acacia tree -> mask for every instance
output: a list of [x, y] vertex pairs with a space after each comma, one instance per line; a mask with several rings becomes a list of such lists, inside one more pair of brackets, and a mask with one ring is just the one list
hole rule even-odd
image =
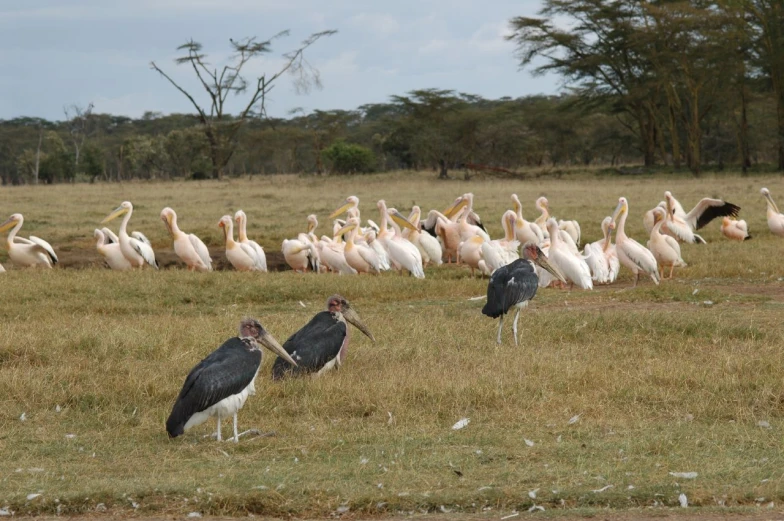
[[[193, 95], [182, 87], [152, 61], [151, 68], [159, 73], [187, 98], [195, 108], [208, 144], [213, 178], [221, 178], [223, 169], [229, 162], [237, 147], [237, 137], [240, 130], [250, 117], [266, 117], [265, 101], [268, 94], [282, 75], [288, 73], [293, 76], [296, 89], [300, 92], [307, 92], [313, 86], [320, 87], [319, 72], [305, 60], [304, 51], [323, 37], [335, 34], [334, 29], [311, 34], [299, 47], [283, 55], [283, 65], [271, 75], [263, 74], [250, 83], [241, 73], [249, 62], [271, 52], [273, 41], [290, 33], [284, 31], [264, 41], [251, 37], [237, 41], [229, 39], [233, 52], [228, 63], [221, 68], [212, 67], [198, 42], [190, 40], [177, 48], [186, 53], [174, 61], [178, 64], [190, 64], [200, 83], [208, 95], [208, 104], [199, 104]], [[240, 113], [234, 117], [227, 112], [226, 104], [230, 95], [239, 95], [247, 92], [249, 96]]]

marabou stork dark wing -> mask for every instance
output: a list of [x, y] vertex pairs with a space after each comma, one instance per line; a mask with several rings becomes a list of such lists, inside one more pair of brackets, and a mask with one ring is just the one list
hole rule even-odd
[[531, 263], [525, 259], [517, 259], [511, 263], [496, 270], [492, 275], [488, 284], [487, 295], [487, 301], [482, 310], [483, 314], [495, 318], [507, 313], [509, 309], [521, 302], [529, 300], [535, 296], [538, 286], [538, 277]]
[[716, 218], [726, 216], [737, 217], [741, 208], [738, 206], [719, 199], [703, 198], [687, 215], [686, 220], [691, 223], [695, 230], [700, 229]]
[[261, 363], [262, 353], [250, 340], [235, 337], [228, 340], [191, 370], [176, 401], [166, 424], [167, 431], [170, 437], [182, 435], [185, 425], [193, 414], [204, 410], [224, 399], [240, 392], [251, 383]]
[[337, 320], [330, 311], [323, 311], [318, 313], [302, 328], [290, 337], [282, 346], [287, 353], [298, 363], [297, 367], [292, 366], [282, 358], [278, 357], [273, 365], [272, 373], [273, 379], [278, 380], [290, 374], [295, 375], [304, 374], [318, 371], [338, 354], [346, 336], [346, 324]]

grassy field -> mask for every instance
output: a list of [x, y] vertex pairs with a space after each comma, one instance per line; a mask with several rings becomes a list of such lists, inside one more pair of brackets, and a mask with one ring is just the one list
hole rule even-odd
[[[694, 507], [750, 506], [784, 502], [784, 335], [780, 324], [784, 306], [784, 242], [768, 233], [761, 185], [784, 201], [783, 178], [724, 176], [697, 180], [679, 176], [619, 178], [587, 173], [527, 181], [482, 180], [438, 182], [430, 173], [334, 178], [270, 177], [222, 182], [16, 187], [0, 188], [0, 220], [17, 211], [25, 215], [24, 235], [35, 234], [52, 242], [66, 267], [47, 271], [12, 269], [3, 250], [0, 259], [9, 271], [0, 280], [0, 507], [19, 513], [131, 512], [326, 516], [334, 513], [523, 511], [537, 504], [548, 511], [678, 505], [682, 493]], [[476, 207], [495, 237], [513, 191], [523, 199], [525, 217], [534, 218], [533, 200], [544, 193], [557, 217], [580, 220], [585, 240], [597, 240], [601, 218], [611, 213], [621, 195], [630, 199], [629, 235], [645, 243], [640, 215], [659, 201], [667, 188], [689, 209], [702, 196], [719, 196], [739, 205], [755, 239], [740, 244], [724, 240], [715, 221], [703, 232], [707, 246], [683, 246], [683, 257], [690, 265], [657, 288], [647, 278], [634, 290], [626, 270], [617, 284], [590, 292], [543, 289], [521, 317], [523, 343], [515, 348], [508, 328], [501, 348], [494, 345], [497, 323], [479, 313], [484, 302], [467, 300], [485, 293], [487, 280], [472, 279], [466, 267], [428, 268], [425, 281], [388, 273], [376, 277], [218, 272], [203, 274], [174, 269], [119, 274], [100, 267], [91, 232], [123, 199], [136, 205], [130, 227], [145, 232], [162, 255], [172, 250], [158, 212], [166, 205], [177, 210], [181, 229], [199, 234], [217, 253], [221, 239], [218, 218], [241, 207], [249, 215], [249, 231], [272, 255], [284, 239], [304, 230], [306, 214], [317, 213], [326, 232], [328, 214], [348, 195], [358, 195], [363, 217], [377, 219], [377, 198], [406, 212], [412, 204], [442, 209], [461, 193], [473, 191]], [[354, 331], [345, 368], [326, 377], [273, 383], [269, 378], [272, 356], [266, 355], [256, 389], [239, 416], [240, 427], [274, 431], [276, 435], [222, 444], [201, 437], [215, 428], [211, 422], [169, 441], [163, 425], [188, 370], [234, 332], [242, 316], [254, 315], [281, 343], [324, 306], [327, 297], [337, 291], [348, 298], [374, 333], [376, 345]], [[463, 417], [471, 420], [463, 430], [450, 428]], [[671, 475], [696, 471], [694, 480]]]

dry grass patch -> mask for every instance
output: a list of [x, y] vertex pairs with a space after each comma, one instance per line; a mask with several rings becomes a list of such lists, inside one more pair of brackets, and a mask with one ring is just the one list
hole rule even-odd
[[[0, 190], [0, 207], [26, 213], [26, 231], [47, 238], [65, 257], [89, 251], [92, 228], [118, 203], [127, 198], [136, 204], [132, 225], [148, 234], [158, 248], [171, 248], [157, 214], [167, 204], [179, 211], [182, 227], [217, 242], [219, 216], [242, 206], [250, 214], [252, 231], [270, 251], [302, 228], [306, 214], [315, 210], [322, 219], [349, 193], [358, 194], [367, 213], [377, 197], [406, 211], [412, 203], [441, 208], [461, 193], [471, 189], [493, 235], [500, 234], [498, 219], [514, 190], [526, 201], [527, 217], [534, 197], [546, 193], [557, 216], [580, 218], [587, 240], [596, 239], [600, 219], [611, 212], [620, 194], [630, 198], [633, 217], [655, 204], [667, 187], [688, 206], [703, 195], [721, 195], [741, 206], [756, 239], [739, 245], [722, 240], [715, 224], [704, 234], [710, 245], [683, 248], [689, 267], [658, 288], [645, 281], [633, 291], [627, 273], [619, 285], [590, 292], [543, 290], [521, 317], [523, 345], [514, 348], [508, 323], [501, 348], [494, 345], [496, 323], [479, 313], [483, 302], [466, 300], [485, 292], [486, 280], [469, 278], [465, 267], [430, 268], [424, 281], [388, 274], [376, 277], [299, 276], [292, 273], [247, 274], [224, 271], [204, 275], [173, 270], [114, 273], [104, 269], [10, 270], [1, 280], [4, 305], [0, 307], [0, 506], [28, 513], [93, 511], [100, 502], [110, 509], [168, 513], [328, 515], [343, 507], [368, 513], [450, 509], [479, 512], [484, 508], [574, 508], [676, 505], [682, 491], [693, 505], [745, 505], [782, 500], [782, 417], [784, 402], [781, 314], [784, 297], [778, 242], [767, 233], [757, 184], [775, 186], [777, 179], [716, 178], [705, 181], [675, 178], [622, 180], [585, 175], [570, 179], [520, 183], [504, 181], [438, 183], [417, 175], [336, 179], [267, 178], [223, 183], [142, 184], [16, 188]], [[325, 378], [270, 382], [271, 356], [266, 356], [255, 395], [240, 413], [240, 427], [274, 431], [276, 436], [220, 444], [201, 437], [215, 427], [211, 422], [176, 440], [167, 440], [163, 424], [188, 369], [233, 333], [242, 315], [255, 315], [281, 342], [306, 322], [337, 291], [349, 298], [379, 341], [374, 345], [355, 330], [346, 368]], [[632, 218], [630, 235], [642, 239], [640, 218]], [[669, 474], [689, 470], [700, 474], [690, 481]], [[464, 416], [472, 422], [456, 432], [450, 427]]]

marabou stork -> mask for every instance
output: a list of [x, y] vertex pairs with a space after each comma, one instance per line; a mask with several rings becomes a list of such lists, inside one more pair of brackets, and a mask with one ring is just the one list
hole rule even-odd
[[320, 374], [340, 366], [345, 358], [349, 341], [349, 330], [346, 322], [351, 323], [375, 343], [374, 337], [344, 297], [336, 294], [330, 297], [327, 302], [327, 310], [318, 313], [302, 328], [291, 336], [283, 345], [283, 349], [297, 362], [291, 365], [288, 358], [280, 357], [275, 361], [272, 371], [273, 380], [278, 380], [290, 375], [300, 375], [314, 372]]
[[192, 427], [199, 425], [211, 417], [217, 417], [217, 440], [221, 442], [221, 419], [233, 415], [233, 440], [237, 443], [240, 435], [237, 431], [237, 413], [243, 406], [248, 396], [255, 394], [255, 379], [262, 361], [262, 354], [259, 343], [295, 366], [297, 365], [275, 339], [262, 326], [256, 319], [246, 318], [241, 321], [239, 328], [239, 336], [228, 340], [204, 359], [190, 371], [166, 423], [166, 429], [170, 437], [177, 437]]
[[496, 270], [490, 278], [487, 290], [487, 301], [481, 312], [492, 318], [500, 318], [496, 343], [501, 344], [501, 334], [504, 315], [513, 307], [517, 308], [513, 324], [513, 329], [516, 345], [518, 344], [517, 333], [517, 325], [520, 312], [536, 294], [538, 283], [538, 277], [535, 270], [534, 263], [546, 270], [565, 283], [565, 278], [556, 267], [550, 264], [546, 256], [538, 246], [532, 243], [527, 243], [523, 248], [523, 258], [517, 259], [511, 263]]

